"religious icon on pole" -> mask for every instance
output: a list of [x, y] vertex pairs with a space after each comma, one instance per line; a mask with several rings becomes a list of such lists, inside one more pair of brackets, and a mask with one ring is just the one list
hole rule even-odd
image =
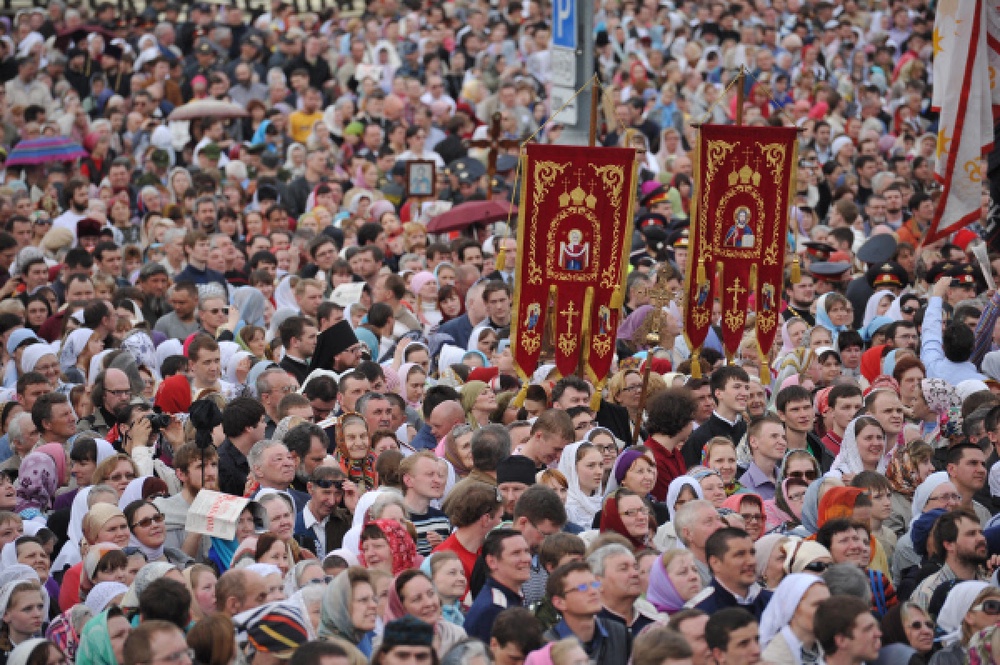
[[430, 160], [411, 160], [406, 162], [407, 198], [431, 198], [435, 195], [436, 175], [436, 164]]
[[611, 368], [616, 334], [622, 306], [632, 222], [636, 168], [633, 149], [575, 147], [529, 144], [522, 158], [522, 189], [517, 232], [517, 258], [511, 347], [518, 373], [526, 385], [539, 362], [543, 337], [548, 333], [553, 341], [556, 367], [562, 376], [578, 373], [592, 382], [598, 396]]
[[[784, 261], [797, 154], [797, 132], [795, 127], [755, 127], [706, 125], [700, 127], [696, 143], [695, 166], [698, 196], [694, 199], [690, 234], [684, 332], [693, 354], [692, 369], [697, 374], [699, 365], [696, 357], [708, 333], [715, 300], [722, 304], [722, 342], [729, 358], [735, 354], [743, 337], [748, 310], [756, 311], [756, 335], [760, 349], [770, 349], [778, 327], [779, 299], [784, 281]], [[762, 358], [762, 378], [768, 372], [766, 358]]]

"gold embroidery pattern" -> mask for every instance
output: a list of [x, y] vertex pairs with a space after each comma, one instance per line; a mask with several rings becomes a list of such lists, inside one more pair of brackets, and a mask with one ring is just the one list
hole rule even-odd
[[[534, 178], [534, 200], [539, 201], [543, 199], [558, 176], [562, 175], [569, 163], [558, 163], [550, 161], [540, 161], [535, 163]], [[528, 280], [530, 284], [537, 285], [542, 284], [542, 268], [535, 262], [536, 250], [539, 207], [535, 206], [531, 213], [531, 224], [528, 235], [529, 243], [529, 275]]]
[[[616, 218], [620, 217], [622, 201], [622, 192], [625, 175], [623, 167], [617, 165], [593, 166], [595, 174], [602, 180], [609, 197], [609, 202], [614, 209]], [[602, 272], [601, 283], [602, 288], [613, 288], [621, 282], [620, 270], [613, 263]], [[612, 230], [612, 236], [611, 257], [618, 256], [621, 240], [622, 229], [615, 226]], [[597, 235], [597, 246], [600, 247], [599, 235]]]
[[[786, 151], [786, 146], [779, 143], [772, 143], [768, 144], [756, 143], [757, 147], [764, 155], [766, 166], [771, 172], [775, 184], [780, 191], [783, 174]], [[788, 215], [788, 211], [782, 211], [778, 199], [775, 203], [775, 222], [772, 226], [772, 237], [764, 257], [764, 264], [769, 265], [776, 265], [778, 260], [778, 243], [785, 241], [778, 237], [779, 227], [783, 226], [778, 222]]]
[[[706, 166], [707, 176], [704, 181], [703, 187], [702, 202], [699, 211], [700, 238], [708, 238], [709, 189], [708, 185], [712, 183], [719, 169], [730, 154], [735, 148], [736, 144], [718, 140], [708, 140]], [[706, 261], [712, 261], [714, 257], [711, 247], [701, 247], [700, 249]]]

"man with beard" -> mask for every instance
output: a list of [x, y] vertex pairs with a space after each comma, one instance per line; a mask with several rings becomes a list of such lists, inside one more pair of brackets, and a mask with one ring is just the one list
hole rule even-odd
[[117, 413], [119, 408], [128, 404], [132, 397], [131, 385], [127, 374], [122, 370], [115, 368], [110, 368], [97, 375], [92, 392], [92, 401], [95, 408], [92, 414], [77, 421], [76, 427], [77, 433], [89, 430], [99, 433], [102, 437], [106, 437], [111, 428], [118, 424]]
[[921, 582], [914, 591], [910, 600], [926, 611], [935, 590], [942, 584], [952, 580], [969, 581], [986, 579], [984, 568], [988, 559], [987, 543], [977, 515], [972, 511], [965, 508], [958, 508], [941, 516], [934, 524], [932, 534], [934, 540], [945, 554], [945, 562], [941, 569]]
[[295, 478], [292, 483], [292, 487], [299, 491], [307, 491], [309, 480], [316, 468], [320, 466], [325, 458], [328, 441], [327, 436], [321, 428], [311, 423], [302, 423], [288, 431], [283, 440], [293, 457], [297, 458], [298, 462]]
[[150, 262], [142, 266], [139, 272], [138, 285], [144, 296], [142, 308], [143, 317], [151, 326], [155, 326], [160, 317], [172, 311], [172, 308], [166, 297], [170, 282], [166, 268], [161, 264], [154, 262]]
[[181, 491], [173, 496], [156, 498], [153, 502], [165, 517], [166, 538], [165, 547], [180, 549], [189, 556], [201, 560], [207, 557], [210, 539], [196, 533], [188, 533], [185, 529], [186, 520], [190, 507], [201, 488], [215, 491], [219, 490], [219, 456], [214, 446], [210, 446], [203, 450], [193, 443], [185, 443], [174, 452], [173, 463], [176, 475], [182, 485]]
[[66, 211], [53, 220], [53, 228], [65, 228], [71, 231], [76, 239], [77, 222], [87, 217], [86, 212], [90, 204], [89, 189], [89, 183], [81, 178], [73, 178], [64, 186], [64, 194], [67, 205]]
[[813, 276], [807, 272], [803, 272], [798, 283], [791, 283], [790, 273], [786, 271], [785, 289], [788, 307], [782, 314], [785, 320], [795, 317], [803, 319], [810, 327], [815, 325], [815, 318], [809, 309], [815, 297], [815, 284]]
[[883, 191], [882, 195], [885, 201], [885, 214], [884, 223], [894, 229], [900, 229], [907, 220], [908, 216], [903, 206], [903, 196], [901, 188], [895, 184], [891, 184]]

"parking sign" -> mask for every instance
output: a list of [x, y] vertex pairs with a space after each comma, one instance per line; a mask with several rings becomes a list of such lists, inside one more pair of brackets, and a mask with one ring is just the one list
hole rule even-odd
[[553, 0], [553, 25], [552, 42], [554, 46], [572, 49], [577, 49], [577, 30], [575, 14], [576, 6], [576, 0]]

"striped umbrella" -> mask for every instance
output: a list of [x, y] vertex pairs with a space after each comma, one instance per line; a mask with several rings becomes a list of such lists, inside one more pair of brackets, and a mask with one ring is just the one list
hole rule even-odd
[[79, 144], [65, 137], [43, 137], [39, 138], [21, 141], [14, 147], [8, 156], [6, 166], [28, 166], [44, 164], [55, 161], [71, 161], [89, 155]]

